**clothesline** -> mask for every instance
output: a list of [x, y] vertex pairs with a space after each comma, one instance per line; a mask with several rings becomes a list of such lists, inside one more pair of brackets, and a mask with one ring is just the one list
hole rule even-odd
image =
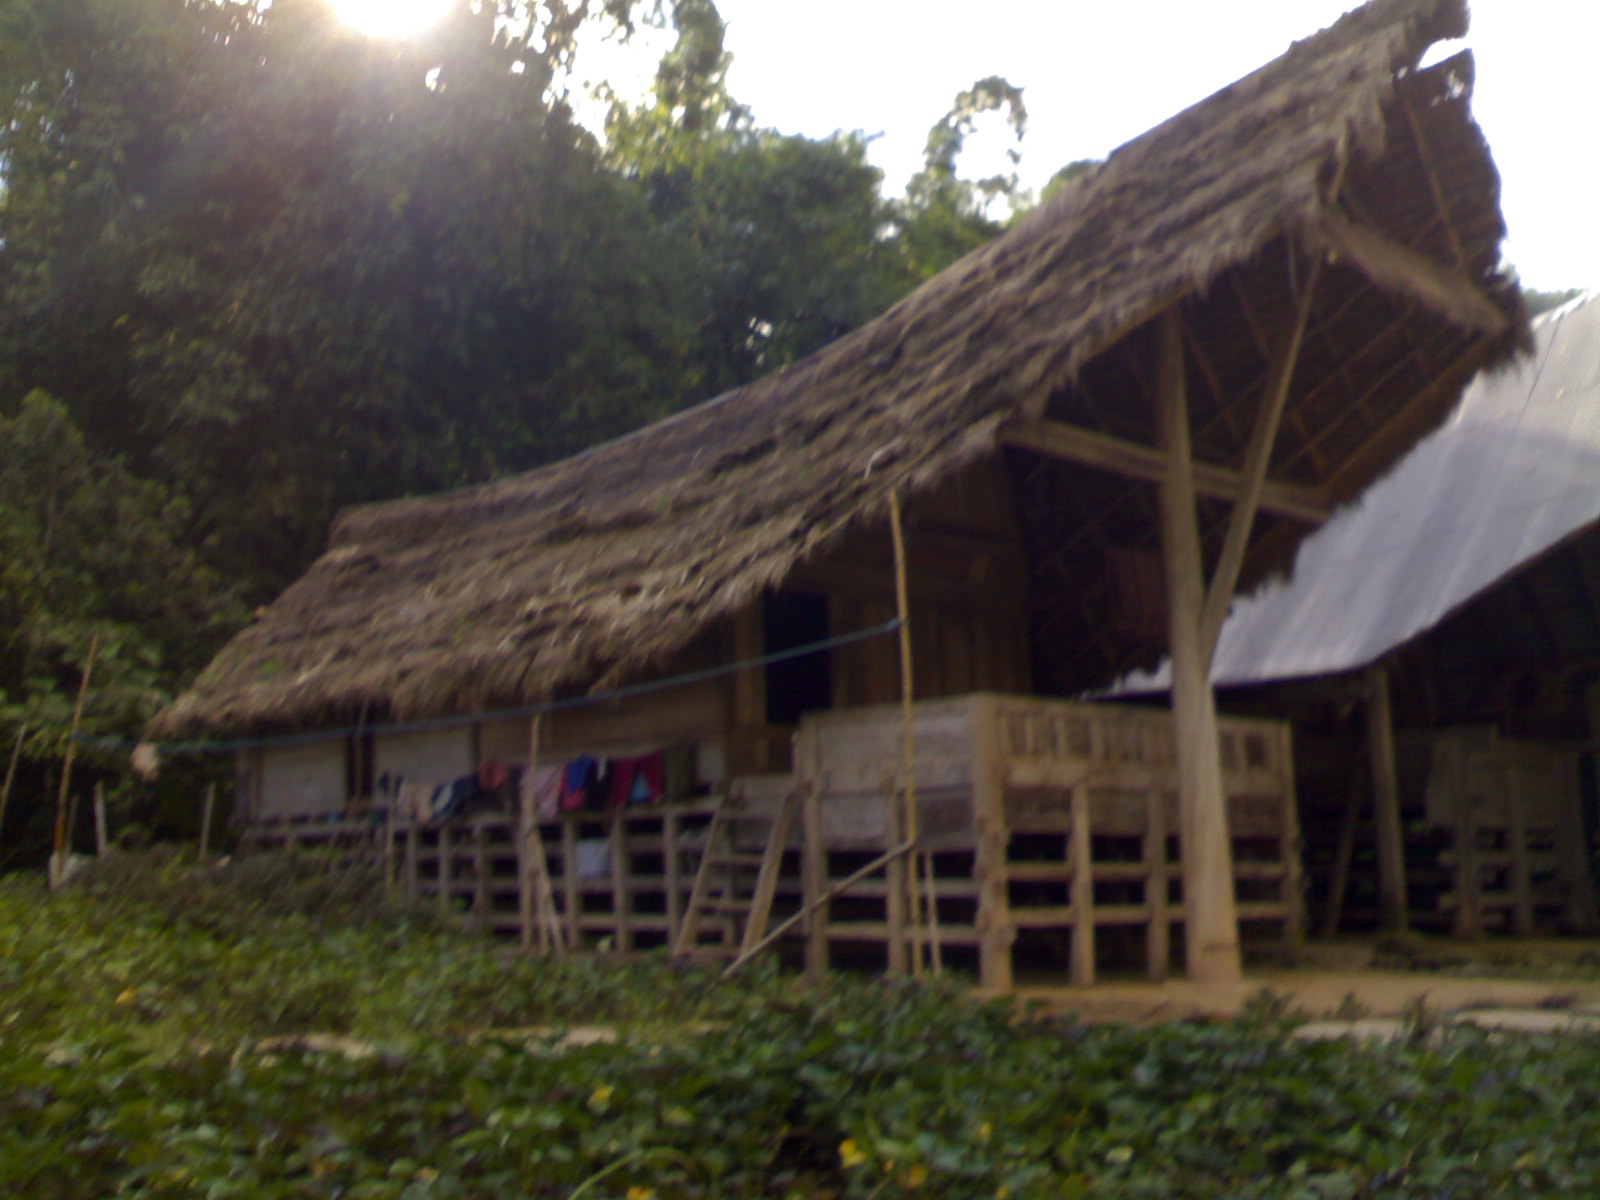
[[898, 616], [882, 624], [779, 651], [661, 679], [629, 685], [602, 692], [486, 712], [454, 715], [399, 723], [353, 725], [298, 734], [217, 741], [186, 741], [140, 742], [131, 739], [79, 734], [74, 739], [81, 744], [107, 750], [130, 751], [146, 745], [163, 755], [232, 753], [249, 749], [297, 746], [344, 739], [357, 734], [400, 734], [470, 725], [484, 720], [523, 717], [590, 706], [648, 694], [801, 657], [891, 634], [899, 629], [901, 622]]

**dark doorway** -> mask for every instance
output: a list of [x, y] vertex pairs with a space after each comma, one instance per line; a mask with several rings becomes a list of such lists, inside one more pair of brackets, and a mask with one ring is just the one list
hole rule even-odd
[[[767, 715], [768, 723], [778, 725], [797, 725], [801, 714], [830, 707], [832, 695], [831, 659], [828, 650], [821, 650], [768, 664], [765, 671]], [[764, 650], [768, 655], [825, 641], [830, 635], [827, 596], [807, 593], [770, 593], [764, 597]]]

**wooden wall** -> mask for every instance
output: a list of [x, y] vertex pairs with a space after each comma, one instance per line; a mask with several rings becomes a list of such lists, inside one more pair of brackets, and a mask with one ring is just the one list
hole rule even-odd
[[251, 814], [253, 819], [289, 818], [311, 814], [338, 811], [344, 807], [346, 784], [346, 749], [343, 740], [313, 742], [298, 746], [279, 746], [263, 751], [254, 771], [256, 795]]
[[[1030, 690], [1026, 566], [1004, 476], [997, 463], [984, 463], [906, 508], [906, 536], [916, 697], [934, 698], [982, 691], [1023, 694]], [[785, 583], [785, 590], [819, 592], [828, 596], [831, 632], [841, 634], [887, 622], [896, 615], [894, 557], [887, 523], [852, 534], [832, 556], [801, 568]], [[899, 698], [898, 641], [886, 636], [833, 652], [833, 707], [838, 708], [890, 702]]]
[[477, 764], [472, 727], [465, 724], [434, 729], [374, 736], [373, 775], [374, 781], [386, 774], [401, 776], [411, 780], [439, 783], [453, 780], [474, 771]]

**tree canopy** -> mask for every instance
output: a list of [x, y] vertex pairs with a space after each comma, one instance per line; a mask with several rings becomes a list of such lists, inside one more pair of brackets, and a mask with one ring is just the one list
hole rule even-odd
[[[487, 480], [553, 460], [774, 370], [841, 335], [998, 230], [987, 202], [1016, 193], [1015, 180], [961, 181], [955, 163], [977, 114], [1004, 109], [1019, 136], [1026, 121], [1019, 91], [1000, 79], [979, 80], [930, 134], [927, 164], [902, 200], [886, 200], [859, 134], [812, 140], [758, 127], [727, 90], [723, 24], [711, 0], [461, 1], [429, 40], [370, 41], [342, 27], [318, 0], [11, 0], [0, 14], [0, 489], [5, 560], [0, 581], [0, 734], [28, 719], [34, 758], [59, 750], [87, 639], [98, 632], [112, 653], [97, 673], [93, 727], [131, 733], [249, 614], [307, 566], [338, 507]], [[578, 123], [572, 82], [587, 39], [650, 20], [676, 31], [643, 104], [613, 99], [603, 130]]]

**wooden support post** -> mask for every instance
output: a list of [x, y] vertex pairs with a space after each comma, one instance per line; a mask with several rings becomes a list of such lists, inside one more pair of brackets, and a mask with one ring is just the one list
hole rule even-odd
[[1531, 936], [1535, 930], [1535, 917], [1532, 897], [1531, 872], [1525, 804], [1527, 799], [1520, 769], [1514, 758], [1506, 764], [1507, 834], [1513, 904], [1511, 912], [1511, 927], [1514, 934], [1524, 937]]
[[618, 954], [632, 950], [631, 907], [631, 865], [623, 814], [620, 810], [612, 813], [609, 824], [608, 835], [610, 850], [614, 937], [613, 945]]
[[394, 845], [396, 826], [395, 806], [392, 800], [385, 806], [384, 821], [382, 832], [383, 841], [382, 858], [384, 881], [384, 891], [386, 899], [392, 899], [394, 886]]
[[1075, 986], [1091, 986], [1095, 979], [1095, 928], [1093, 864], [1089, 793], [1087, 785], [1080, 783], [1070, 790], [1071, 827], [1069, 837], [1071, 879], [1070, 884], [1070, 901], [1073, 917], [1070, 951], [1070, 968], [1072, 981]]
[[439, 823], [437, 833], [436, 886], [437, 892], [436, 900], [441, 913], [448, 914], [451, 909], [450, 889], [452, 872], [450, 840], [450, 826], [446, 823]]
[[1204, 581], [1189, 433], [1180, 314], [1174, 307], [1159, 318], [1158, 425], [1161, 446], [1167, 454], [1166, 471], [1160, 489], [1163, 552], [1167, 584], [1173, 710], [1179, 784], [1180, 840], [1184, 887], [1186, 963], [1188, 976], [1198, 982], [1235, 982], [1242, 977], [1228, 818], [1223, 787], [1215, 703], [1201, 642]]
[[[895, 573], [902, 712], [903, 802], [903, 840], [916, 844], [919, 836], [917, 808], [914, 709], [914, 681], [910, 621], [907, 559], [898, 491], [890, 491], [889, 502]], [[911, 937], [910, 952], [913, 976], [920, 979], [923, 973], [922, 936], [926, 931], [917, 880], [919, 856], [913, 855], [903, 862]]]
[[0, 835], [3, 835], [5, 814], [7, 809], [14, 779], [29, 724], [25, 721], [19, 725], [3, 783], [0, 787]]
[[[729, 766], [734, 773], [766, 771], [769, 767], [766, 732], [767, 716], [765, 670], [756, 665], [737, 671], [733, 677], [733, 715], [735, 760]], [[734, 657], [737, 662], [747, 662], [762, 656], [765, 645], [764, 616], [761, 597], [757, 595], [734, 617]]]
[[1286, 950], [1297, 951], [1303, 946], [1306, 922], [1302, 848], [1298, 804], [1293, 767], [1292, 727], [1286, 723], [1279, 730], [1279, 745], [1276, 761], [1282, 774], [1283, 786], [1283, 822], [1280, 835], [1280, 858], [1284, 872], [1281, 883], [1282, 897], [1286, 910], [1284, 935]]
[[50, 886], [57, 887], [64, 881], [69, 834], [68, 799], [71, 775], [82, 714], [98, 646], [98, 633], [92, 636], [86, 658], [69, 732], [59, 790], [50, 874]]
[[572, 815], [566, 814], [561, 818], [563, 878], [563, 896], [565, 912], [567, 946], [575, 951], [582, 947], [579, 923], [580, 911], [580, 896], [577, 869], [577, 821]]
[[680, 819], [676, 811], [669, 808], [663, 815], [663, 867], [667, 924], [667, 945], [676, 947], [683, 920], [682, 870], [680, 854]]
[[517, 868], [520, 947], [525, 951], [533, 950], [536, 940], [540, 950], [547, 949], [546, 923], [536, 920], [534, 883], [535, 873], [532, 859], [535, 852], [542, 854], [537, 823], [535, 778], [538, 767], [541, 715], [535, 712], [529, 719], [529, 755], [525, 776], [518, 790]]
[[215, 783], [208, 784], [204, 795], [198, 855], [198, 861], [203, 864], [208, 860], [215, 802]]
[[1328, 898], [1320, 932], [1322, 937], [1331, 938], [1338, 933], [1341, 923], [1360, 814], [1366, 794], [1367, 775], [1358, 769], [1351, 772], [1345, 807], [1342, 816]]
[[829, 909], [826, 902], [828, 866], [821, 807], [822, 800], [814, 729], [803, 726], [796, 743], [797, 773], [796, 785], [801, 789], [803, 830], [804, 834], [802, 859], [806, 938], [805, 964], [808, 977], [815, 981], [821, 980], [829, 968]]
[[1405, 854], [1393, 737], [1393, 722], [1387, 668], [1380, 663], [1368, 668], [1366, 675], [1368, 694], [1366, 706], [1368, 748], [1372, 773], [1378, 852], [1380, 926], [1387, 930], [1404, 931], [1408, 926]]
[[827, 903], [824, 897], [827, 890], [827, 846], [822, 844], [822, 803], [821, 790], [814, 776], [803, 785], [801, 814], [805, 825], [805, 849], [802, 854], [805, 873], [805, 901], [806, 919], [805, 948], [805, 974], [814, 981], [826, 976], [829, 965], [829, 950], [827, 946]]
[[1241, 473], [1241, 488], [1232, 510], [1224, 544], [1206, 596], [1202, 613], [1200, 641], [1207, 672], [1213, 659], [1224, 620], [1235, 591], [1266, 482], [1267, 471], [1301, 347], [1319, 277], [1321, 260], [1320, 255], [1313, 263], [1299, 299], [1291, 329], [1277, 351], [1270, 368]]
[[1448, 737], [1444, 746], [1446, 791], [1455, 819], [1454, 873], [1457, 904], [1455, 929], [1460, 937], [1479, 938], [1483, 933], [1480, 872], [1478, 862], [1476, 798], [1470, 794], [1468, 773], [1468, 744], [1463, 736]]
[[773, 818], [773, 822], [765, 848], [740, 945], [740, 956], [750, 952], [764, 938], [781, 873], [797, 803], [795, 794], [791, 791], [784, 795]]
[[[914, 887], [905, 856], [887, 862], [885, 911], [887, 930], [887, 973], [891, 976], [905, 975], [908, 969], [907, 908], [908, 889]], [[905, 812], [891, 795], [884, 800], [889, 809], [885, 823], [889, 837], [882, 848], [886, 851], [898, 842], [915, 841], [905, 836]]]
[[420, 897], [420, 876], [418, 828], [414, 816], [408, 822], [405, 832], [404, 871], [405, 893], [408, 901], [415, 903]]
[[[1576, 930], [1587, 933], [1600, 929], [1600, 906], [1597, 902], [1594, 876], [1591, 865], [1593, 849], [1578, 800], [1580, 794], [1577, 758], [1571, 761], [1567, 792], [1569, 799], [1560, 828], [1563, 843], [1561, 859], [1564, 873], [1569, 883], [1569, 919]], [[1590, 748], [1594, 765], [1600, 770], [1600, 683], [1590, 683], [1586, 690], [1586, 709], [1588, 714]]]
[[1006, 867], [1009, 836], [1004, 809], [1005, 768], [995, 701], [987, 696], [972, 699], [974, 736], [973, 755], [973, 817], [976, 841], [974, 865], [978, 897], [976, 921], [979, 944], [979, 971], [981, 987], [993, 991], [1010, 991], [1013, 981], [1012, 948], [1016, 934], [1009, 907], [1009, 886]]
[[472, 826], [472, 842], [474, 885], [472, 902], [474, 923], [481, 928], [492, 929], [491, 903], [490, 870], [484, 825], [481, 819], [474, 816]]
[[108, 836], [106, 806], [103, 783], [96, 782], [93, 795], [94, 819], [97, 857], [104, 857], [108, 848]]
[[1168, 977], [1170, 958], [1169, 875], [1167, 853], [1167, 811], [1166, 793], [1153, 787], [1146, 795], [1146, 823], [1143, 852], [1146, 870], [1145, 897], [1149, 918], [1146, 934], [1147, 977], [1154, 981], [1163, 981]]

